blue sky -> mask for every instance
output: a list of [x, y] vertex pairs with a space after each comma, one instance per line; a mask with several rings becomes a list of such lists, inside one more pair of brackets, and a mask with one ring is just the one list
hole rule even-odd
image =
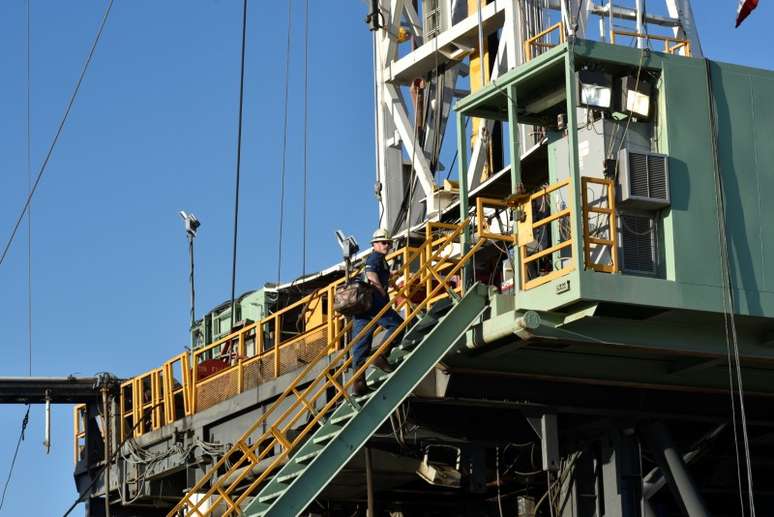
[[[229, 297], [239, 65], [241, 2], [234, 0], [180, 1], [117, 0], [90, 70], [34, 201], [32, 211], [33, 375], [90, 375], [106, 370], [124, 378], [148, 370], [181, 350], [188, 340], [187, 242], [177, 210], [193, 211], [202, 222], [197, 245], [197, 289], [199, 314]], [[377, 219], [374, 183], [372, 64], [370, 34], [362, 21], [367, 7], [359, 0], [311, 1], [310, 55], [308, 272], [330, 265], [339, 258], [333, 232], [340, 227], [365, 242]], [[287, 2], [252, 1], [249, 10], [237, 290], [242, 291], [276, 280], [283, 83]], [[37, 171], [63, 111], [103, 11], [105, 1], [83, 0], [68, 2], [32, 0], [31, 142], [33, 171]], [[0, 240], [4, 245], [27, 190], [26, 135], [25, 1], [5, 0], [0, 7]], [[76, 496], [72, 478], [71, 407], [58, 405], [53, 412], [53, 449], [47, 457], [42, 450], [43, 411], [35, 406], [2, 515], [61, 515]], [[735, 0], [693, 3], [705, 54], [713, 59], [774, 69], [774, 32], [767, 26], [774, 17], [774, 5], [765, 1], [739, 29], [734, 30]], [[302, 1], [294, 1], [283, 279], [290, 280], [301, 272], [302, 104]], [[3, 354], [0, 376], [27, 374], [27, 232], [24, 226], [4, 264], [0, 265], [0, 338]], [[24, 408], [6, 405], [0, 409], [0, 481], [5, 478]]]

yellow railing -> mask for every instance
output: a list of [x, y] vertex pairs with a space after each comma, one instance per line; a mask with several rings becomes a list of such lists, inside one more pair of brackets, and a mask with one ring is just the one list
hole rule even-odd
[[74, 440], [74, 463], [77, 463], [85, 446], [86, 430], [86, 404], [78, 404], [73, 407], [73, 420], [74, 430], [73, 434]]
[[[662, 41], [664, 44], [664, 52], [675, 55], [682, 55], [687, 57], [691, 57], [691, 50], [690, 41], [682, 39], [667, 36], [647, 34], [618, 29], [612, 29], [610, 39], [611, 44], [616, 44], [616, 36], [624, 36], [636, 38], [642, 38], [651, 41]], [[682, 54], [678, 53], [682, 50]]]
[[508, 232], [506, 228], [504, 233], [491, 232], [491, 220], [486, 213], [486, 209], [493, 209], [501, 211], [514, 207], [506, 200], [478, 197], [476, 200], [476, 229], [478, 236], [493, 240], [503, 241], [509, 243], [515, 243], [515, 237], [512, 231]]
[[[523, 44], [524, 58], [525, 63], [531, 60], [535, 57], [533, 51], [533, 47], [536, 49], [548, 49], [565, 42], [565, 30], [563, 22], [558, 22], [532, 37], [525, 40]], [[558, 43], [552, 42], [548, 39], [556, 32], [558, 32]]]
[[[569, 178], [545, 187], [534, 193], [530, 194], [521, 206], [522, 214], [518, 221], [518, 237], [520, 260], [520, 273], [522, 289], [527, 290], [544, 284], [575, 270], [575, 258], [572, 254], [572, 246], [574, 242], [571, 219], [573, 208], [573, 196], [571, 191]], [[535, 212], [540, 218], [535, 220]], [[536, 211], [535, 204], [539, 205]]]
[[[160, 366], [126, 381], [120, 385], [119, 405], [122, 440], [131, 435], [137, 437], [171, 423], [185, 415], [192, 415], [306, 364], [321, 350], [330, 352], [343, 346], [345, 321], [331, 309], [335, 290], [345, 279], [341, 278], [266, 317], [191, 353], [180, 353]], [[387, 260], [401, 263], [392, 279], [407, 278], [411, 271], [413, 260], [426, 260], [425, 256], [420, 257], [418, 248], [405, 247], [388, 254]], [[400, 307], [411, 306], [420, 294], [420, 287], [414, 287], [410, 295], [400, 299]], [[285, 336], [282, 331], [289, 317], [295, 317], [301, 329]], [[430, 292], [435, 281], [430, 273], [424, 273], [422, 291]], [[454, 262], [449, 257], [442, 259], [445, 268]], [[444, 226], [440, 223], [433, 223], [436, 230]], [[443, 292], [439, 298], [449, 295]]]
[[[600, 272], [612, 273], [618, 271], [617, 221], [615, 209], [615, 185], [613, 180], [599, 178], [581, 177], [582, 199], [584, 254], [585, 268]], [[596, 261], [592, 256], [592, 251], [607, 251], [607, 263]], [[601, 224], [597, 223], [592, 228], [590, 219], [592, 215], [597, 221], [600, 217], [607, 220]], [[589, 186], [598, 185], [604, 189], [604, 194], [598, 192]], [[590, 203], [588, 198], [591, 192], [595, 200]], [[606, 234], [608, 238], [601, 238], [599, 234]]]
[[[172, 517], [182, 511], [186, 515], [211, 515], [215, 512], [224, 517], [241, 514], [240, 508], [256, 489], [286, 461], [290, 454], [321, 422], [343, 398], [349, 399], [348, 391], [354, 382], [364, 376], [368, 367], [391, 347], [393, 340], [439, 295], [454, 288], [450, 284], [464, 265], [487, 240], [481, 238], [447, 271], [438, 271], [445, 263], [449, 248], [454, 246], [467, 224], [460, 224], [441, 238], [428, 238], [418, 249], [419, 266], [406, 279], [404, 285], [397, 289], [396, 296], [345, 346], [332, 355], [323, 350], [304, 368], [278, 398], [243, 434], [231, 449], [205, 473], [182, 500], [167, 515]], [[345, 383], [341, 380], [351, 364], [350, 348], [375, 327], [378, 320], [389, 310], [411, 296], [412, 289], [427, 281], [430, 275], [437, 283], [424, 299], [409, 310], [404, 320], [367, 360]], [[325, 361], [325, 370], [306, 385], [309, 373], [320, 361]], [[349, 323], [334, 336], [334, 340], [343, 339], [349, 330]], [[318, 403], [329, 391], [333, 393], [320, 409]], [[266, 467], [259, 472], [255, 469], [262, 461]], [[207, 509], [201, 508], [207, 502]]]

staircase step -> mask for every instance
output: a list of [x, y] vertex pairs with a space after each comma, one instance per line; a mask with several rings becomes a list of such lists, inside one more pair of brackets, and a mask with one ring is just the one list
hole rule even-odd
[[428, 314], [423, 317], [412, 327], [411, 332], [420, 332], [424, 335], [438, 323], [439, 319], [432, 314]]
[[369, 386], [383, 382], [389, 378], [392, 374], [392, 372], [388, 373], [380, 369], [374, 369], [367, 372], [366, 377], [366, 381]]
[[351, 410], [347, 412], [343, 412], [339, 415], [333, 416], [329, 419], [329, 424], [339, 424], [345, 422], [349, 420], [357, 414], [357, 410]]
[[439, 320], [435, 317], [428, 314], [422, 318], [411, 328], [403, 339], [398, 347], [403, 349], [412, 348], [420, 343], [429, 332], [435, 327]]
[[300, 451], [294, 458], [295, 463], [303, 464], [308, 462], [319, 456], [323, 449], [323, 447], [316, 447], [318, 448], [311, 449], [307, 452]]
[[354, 401], [360, 405], [361, 407], [372, 397], [373, 393], [374, 392], [370, 392], [363, 395], [353, 397]]
[[452, 308], [454, 304], [451, 298], [446, 298], [435, 302], [428, 313], [438, 318], [446, 313]]
[[278, 483], [265, 487], [270, 490], [264, 489], [258, 497], [258, 503], [269, 503], [282, 495], [290, 487], [289, 486]]
[[331, 427], [327, 430], [322, 429], [313, 435], [312, 441], [316, 444], [324, 443], [336, 437], [340, 432], [342, 428], [338, 426], [329, 426]]
[[266, 514], [270, 507], [270, 504], [257, 502], [252, 504], [250, 508], [251, 510], [251, 517], [261, 517]]
[[[306, 470], [302, 467], [287, 473], [279, 472], [276, 478], [278, 483], [284, 483], [292, 480], [298, 477]], [[296, 464], [299, 465], [301, 464]]]

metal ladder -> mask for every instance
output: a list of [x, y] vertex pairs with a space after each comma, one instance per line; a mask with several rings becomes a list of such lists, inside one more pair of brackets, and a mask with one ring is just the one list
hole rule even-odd
[[[355, 380], [366, 374], [367, 368], [391, 346], [397, 334], [415, 324], [401, 345], [406, 353], [425, 340], [417, 341], [421, 328], [431, 332], [427, 335], [432, 361], [425, 369], [425, 375], [454, 343], [449, 337], [454, 329], [460, 329], [457, 336], [467, 328], [473, 316], [468, 319], [471, 305], [483, 307], [485, 294], [477, 287], [469, 291], [454, 307], [435, 333], [440, 309], [431, 309], [446, 297], [459, 298], [450, 284], [459, 280], [458, 275], [485, 242], [486, 238], [480, 238], [455, 261], [450, 269], [447, 255], [469, 223], [465, 222], [459, 225], [445, 224], [446, 235], [439, 238], [430, 235], [420, 247], [414, 248], [413, 256], [422, 258], [418, 270], [404, 273], [406, 280], [390, 303], [379, 311], [363, 330], [342, 349], [324, 350], [299, 373], [295, 379], [260, 417], [246, 428], [242, 436], [218, 461], [211, 465], [201, 478], [169, 512], [168, 517], [186, 516], [201, 517], [216, 515], [223, 517], [242, 515], [248, 506], [263, 503], [254, 496], [275, 480], [285, 482], [273, 475], [295, 461], [300, 450], [314, 433], [319, 441], [320, 426], [331, 425], [332, 413], [344, 410], [336, 405], [344, 403], [362, 411], [369, 399], [355, 400], [347, 393]], [[377, 324], [378, 319], [392, 307], [397, 307], [403, 303], [407, 304], [405, 320], [346, 382], [341, 381], [353, 362], [349, 353], [352, 346]], [[396, 406], [415, 386], [404, 379], [407, 371], [420, 372], [415, 366], [405, 369], [404, 364], [424, 366], [425, 362], [413, 362], [417, 352], [411, 352], [392, 375], [379, 380], [386, 386], [396, 386], [400, 396]], [[422, 301], [415, 304], [409, 301], [413, 289], [426, 285], [426, 295]], [[328, 343], [337, 343], [346, 336], [351, 326], [347, 324]], [[323, 369], [312, 381], [308, 380], [315, 367]], [[451, 314], [460, 314], [460, 318], [451, 318]], [[269, 509], [258, 506], [256, 512]], [[325, 394], [330, 391], [334, 392], [329, 398]], [[326, 445], [324, 439], [316, 445]], [[416, 357], [425, 357], [426, 351]], [[339, 430], [328, 427], [329, 431]]]
[[410, 329], [402, 341], [393, 351], [390, 358], [397, 366], [392, 373], [374, 370], [367, 381], [376, 390], [362, 397], [346, 399], [309, 438], [243, 510], [244, 515], [252, 517], [296, 515], [302, 511], [326, 486], [419, 383], [454, 346], [477, 317], [482, 313], [487, 301], [486, 287], [476, 284], [455, 306], [450, 303], [438, 303]]

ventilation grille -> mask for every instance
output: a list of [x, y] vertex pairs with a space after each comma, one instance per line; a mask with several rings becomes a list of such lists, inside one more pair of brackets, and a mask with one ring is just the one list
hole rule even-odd
[[632, 152], [627, 149], [622, 149], [618, 156], [620, 173], [619, 178], [621, 198], [619, 201], [621, 206], [649, 210], [664, 208], [670, 205], [670, 200], [668, 184], [668, 175], [667, 156], [661, 154]]
[[652, 275], [657, 273], [656, 226], [655, 217], [626, 214], [619, 214], [621, 240], [622, 270], [629, 273], [646, 274]]

